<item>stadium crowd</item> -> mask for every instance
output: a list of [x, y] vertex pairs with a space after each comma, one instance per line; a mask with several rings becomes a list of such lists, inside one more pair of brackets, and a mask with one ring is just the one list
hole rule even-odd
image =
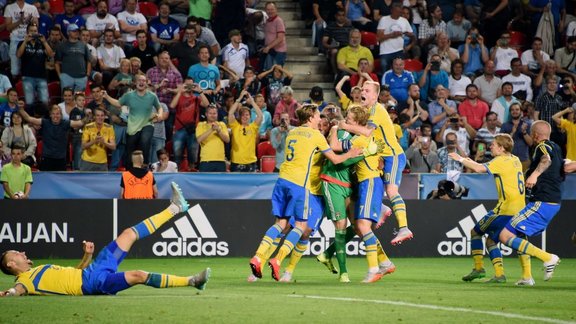
[[[489, 147], [497, 133], [509, 133], [514, 140], [513, 153], [521, 159], [525, 171], [530, 162], [530, 124], [542, 119], [553, 125], [552, 140], [560, 145], [566, 158], [576, 160], [576, 119], [573, 106], [576, 100], [576, 32], [575, 1], [494, 1], [350, 0], [346, 1], [300, 0], [301, 17], [314, 32], [314, 42], [333, 75], [339, 102], [324, 102], [324, 93], [333, 89], [311, 88], [309, 99], [301, 103], [294, 99], [293, 74], [284, 67], [287, 50], [286, 26], [273, 2], [218, 0], [145, 2], [104, 0], [19, 0], [3, 6], [0, 53], [4, 69], [0, 78], [2, 163], [9, 163], [12, 145], [23, 146], [22, 162], [40, 171], [90, 171], [123, 170], [130, 167], [132, 151], [144, 151], [144, 164], [165, 172], [176, 170], [169, 160], [173, 160], [179, 171], [253, 172], [278, 170], [284, 158], [284, 141], [289, 130], [298, 124], [295, 111], [304, 103], [316, 103], [328, 122], [341, 119], [349, 105], [362, 101], [360, 88], [366, 80], [375, 80], [383, 86], [378, 100], [387, 107], [412, 172], [466, 172], [461, 163], [447, 158], [451, 151], [480, 162], [491, 159]], [[270, 163], [259, 163], [264, 154]]]

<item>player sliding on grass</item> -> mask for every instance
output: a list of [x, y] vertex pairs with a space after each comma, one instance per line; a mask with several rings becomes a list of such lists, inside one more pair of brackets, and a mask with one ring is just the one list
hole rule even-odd
[[380, 86], [378, 82], [366, 81], [362, 88], [362, 104], [369, 107], [370, 116], [367, 126], [354, 125], [350, 125], [344, 122], [340, 122], [340, 128], [355, 134], [361, 134], [365, 136], [373, 136], [378, 141], [383, 141], [386, 145], [384, 151], [381, 156], [383, 161], [384, 167], [383, 183], [384, 183], [387, 195], [391, 202], [394, 213], [398, 222], [399, 230], [395, 238], [391, 240], [391, 244], [395, 245], [400, 244], [404, 241], [413, 238], [413, 234], [408, 228], [406, 209], [405, 203], [398, 190], [401, 182], [403, 170], [406, 164], [406, 157], [396, 137], [394, 126], [390, 118], [386, 109], [377, 101], [380, 91]]
[[94, 261], [90, 263], [95, 245], [91, 242], [83, 242], [84, 257], [77, 267], [63, 267], [49, 264], [32, 267], [33, 263], [25, 253], [11, 250], [3, 253], [0, 259], [0, 268], [5, 274], [17, 276], [15, 286], [0, 293], [0, 296], [43, 295], [95, 295], [108, 294], [112, 295], [138, 284], [161, 288], [192, 286], [202, 291], [210, 277], [210, 267], [193, 276], [185, 277], [134, 270], [123, 272], [117, 272], [118, 267], [125, 257], [133, 244], [137, 241], [153, 233], [161, 226], [177, 214], [188, 211], [189, 206], [176, 183], [171, 183], [172, 193], [171, 204], [163, 211], [146, 219], [133, 227], [126, 229], [112, 242], [102, 250]]
[[[502, 254], [497, 245], [500, 233], [513, 216], [525, 207], [525, 188], [521, 162], [511, 153], [514, 145], [512, 137], [507, 134], [497, 134], [489, 148], [494, 158], [488, 163], [480, 164], [468, 158], [463, 158], [457, 153], [449, 153], [449, 157], [461, 163], [466, 167], [478, 173], [488, 173], [493, 175], [498, 194], [498, 204], [477, 223], [471, 231], [471, 247], [474, 264], [472, 272], [462, 278], [465, 282], [485, 277], [485, 270], [483, 266], [483, 257], [484, 249], [482, 238], [483, 234], [488, 234], [486, 241], [487, 250], [495, 271], [494, 277], [485, 282], [492, 283], [506, 283], [502, 259]], [[518, 253], [522, 269], [522, 278], [515, 284], [520, 285], [533, 285], [530, 263], [530, 256], [519, 252]]]

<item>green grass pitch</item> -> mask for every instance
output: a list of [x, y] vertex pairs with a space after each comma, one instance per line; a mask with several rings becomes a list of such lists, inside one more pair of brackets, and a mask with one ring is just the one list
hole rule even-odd
[[[548, 283], [542, 280], [541, 262], [533, 259], [532, 266], [536, 287], [515, 287], [514, 282], [521, 276], [517, 258], [504, 258], [508, 284], [464, 283], [460, 278], [472, 269], [472, 258], [399, 258], [393, 260], [397, 267], [396, 272], [373, 284], [360, 284], [366, 270], [365, 258], [349, 258], [349, 272], [352, 283], [342, 284], [320, 264], [312, 257], [304, 257], [296, 270], [293, 284], [273, 282], [266, 267], [263, 280], [250, 284], [245, 280], [249, 274], [249, 258], [130, 259], [124, 260], [120, 270], [138, 269], [182, 275], [191, 275], [208, 266], [212, 268], [212, 277], [205, 291], [188, 288], [159, 289], [143, 286], [134, 287], [115, 296], [91, 296], [75, 297], [63, 296], [8, 298], [0, 299], [0, 323], [206, 323], [450, 323], [559, 323], [576, 322], [576, 259], [564, 259], [558, 267], [552, 280]], [[64, 265], [76, 265], [76, 260], [36, 260], [36, 264], [49, 263]], [[0, 286], [4, 289], [12, 285], [13, 278], [1, 275]], [[490, 261], [486, 258], [487, 278], [493, 274]]]

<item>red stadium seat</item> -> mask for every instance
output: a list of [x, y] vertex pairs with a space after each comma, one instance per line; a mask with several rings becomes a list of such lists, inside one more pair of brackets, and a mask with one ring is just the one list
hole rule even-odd
[[374, 50], [378, 45], [378, 41], [376, 33], [364, 31], [362, 32], [361, 33], [361, 45], [367, 47], [372, 50]]
[[405, 70], [412, 72], [417, 72], [423, 70], [423, 63], [416, 59], [407, 59], [404, 61], [405, 65]]
[[15, 88], [17, 92], [18, 96], [19, 97], [24, 97], [23, 83], [22, 80], [20, 80], [16, 83]]
[[10, 31], [7, 30], [5, 23], [5, 18], [4, 16], [0, 16], [0, 40], [6, 41], [10, 39]]
[[[380, 70], [381, 72], [381, 62], [380, 58], [375, 58], [373, 64], [373, 70], [371, 70], [375, 73], [379, 73]], [[383, 72], [385, 72], [384, 70]]]
[[141, 13], [148, 19], [152, 17], [158, 16], [158, 8], [156, 4], [152, 2], [139, 2], [138, 5], [138, 11]]
[[518, 46], [522, 47], [526, 45], [527, 38], [525, 34], [521, 32], [517, 31], [510, 31], [510, 39], [509, 46], [514, 47]]
[[275, 168], [276, 162], [275, 156], [269, 155], [264, 155], [260, 160], [260, 172], [265, 173], [269, 173], [273, 172]]
[[276, 153], [275, 149], [271, 145], [270, 141], [262, 141], [264, 142], [260, 142], [257, 146], [257, 158], [260, 159], [264, 156], [269, 155], [275, 155]]

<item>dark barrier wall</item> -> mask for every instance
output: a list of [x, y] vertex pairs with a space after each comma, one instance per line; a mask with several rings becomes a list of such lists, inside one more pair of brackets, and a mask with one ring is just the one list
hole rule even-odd
[[[0, 250], [13, 249], [27, 251], [30, 259], [50, 257], [80, 258], [82, 254], [80, 241], [91, 240], [95, 242], [98, 250], [110, 241], [116, 233], [163, 209], [166, 205], [166, 200], [132, 201], [118, 200], [116, 214], [113, 200], [49, 200], [9, 201], [2, 200], [0, 204]], [[265, 230], [274, 222], [270, 212], [270, 202], [266, 200], [204, 200], [191, 202], [192, 207], [188, 214], [179, 216], [159, 229], [155, 234], [136, 243], [131, 252], [131, 257], [252, 256]], [[495, 205], [495, 201], [423, 201], [411, 200], [407, 202], [409, 226], [415, 234], [415, 239], [393, 248], [388, 242], [393, 238], [393, 232], [396, 222], [393, 216], [377, 233], [390, 257], [416, 257], [463, 256], [470, 255], [469, 240], [470, 230], [489, 208]], [[573, 215], [576, 202], [567, 200], [546, 233], [546, 248], [563, 257], [576, 257], [576, 249], [568, 239], [576, 227], [576, 220]], [[324, 221], [319, 230], [310, 240], [310, 249], [312, 254], [320, 253], [334, 236], [334, 229], [330, 222]], [[348, 245], [348, 253], [352, 255], [363, 255], [363, 244], [356, 239]], [[530, 238], [536, 245], [541, 246], [542, 238]], [[509, 255], [511, 251], [505, 247], [504, 254]]]

